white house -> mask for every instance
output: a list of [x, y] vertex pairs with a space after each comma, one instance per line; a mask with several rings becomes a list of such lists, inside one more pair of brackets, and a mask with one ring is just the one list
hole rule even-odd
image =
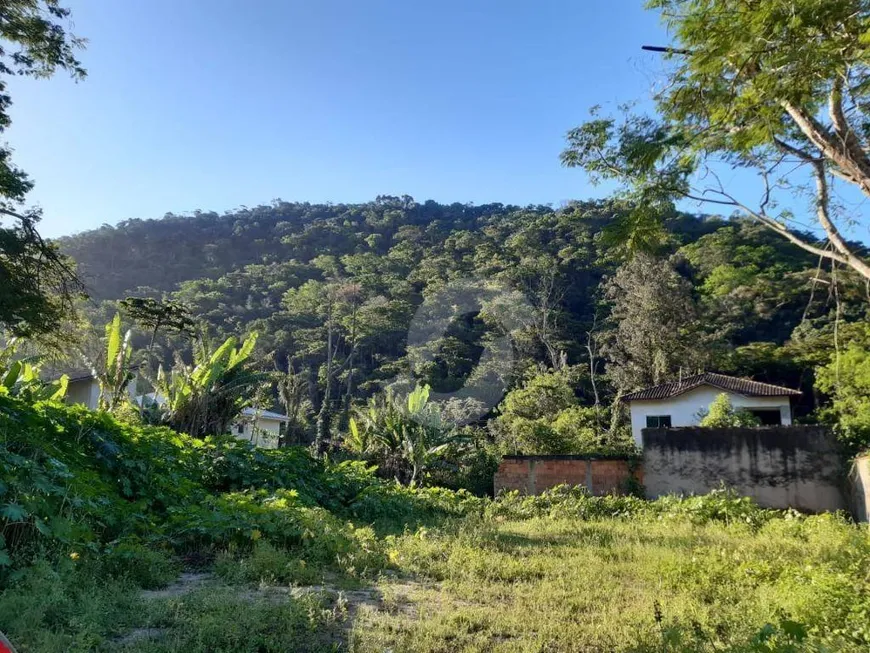
[[704, 373], [684, 378], [679, 381], [661, 384], [626, 395], [622, 399], [629, 404], [633, 437], [638, 447], [642, 447], [642, 428], [696, 426], [714, 399], [720, 394], [726, 393], [734, 407], [747, 410], [759, 418], [763, 425], [791, 425], [791, 410], [790, 397], [800, 395], [800, 391], [747, 379], [711, 373]]
[[[278, 448], [280, 437], [284, 435], [289, 418], [284, 415], [270, 411], [245, 408], [240, 416], [230, 427], [231, 433], [237, 437], [251, 442], [257, 446], [265, 448]], [[82, 404], [92, 410], [97, 410], [100, 394], [99, 383], [93, 374], [70, 375], [66, 398], [67, 403]], [[131, 398], [138, 405], [144, 401], [148, 404], [159, 400], [153, 392], [135, 397], [135, 380], [128, 387]]]
[[278, 448], [280, 437], [284, 435], [289, 418], [284, 415], [270, 411], [251, 408], [244, 408], [240, 417], [231, 426], [231, 432], [238, 438], [247, 440], [260, 447], [267, 448]]
[[[92, 410], [97, 410], [99, 403], [100, 391], [99, 382], [92, 373], [86, 373], [81, 372], [68, 374], [69, 378], [66, 397], [67, 403], [82, 404]], [[132, 400], [135, 396], [135, 389], [136, 385], [135, 380], [129, 383], [127, 387], [127, 392]]]
[[69, 376], [66, 398], [67, 403], [82, 404], [92, 410], [97, 410], [100, 393], [99, 383], [93, 375], [88, 373], [83, 373]]
[[[230, 432], [238, 438], [246, 440], [259, 447], [275, 449], [279, 447], [280, 437], [284, 435], [287, 423], [291, 420], [286, 416], [271, 411], [247, 407], [243, 409], [241, 415], [230, 425]], [[155, 403], [164, 403], [163, 396], [152, 392], [137, 397], [133, 400], [138, 404], [151, 405]]]

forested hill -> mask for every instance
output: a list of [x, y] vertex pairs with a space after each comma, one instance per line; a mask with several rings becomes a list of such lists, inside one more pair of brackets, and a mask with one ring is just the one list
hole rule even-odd
[[[94, 299], [122, 298], [142, 285], [160, 291], [174, 291], [180, 282], [202, 278], [215, 278], [249, 264], [271, 264], [293, 260], [305, 264], [320, 256], [397, 256], [399, 251], [405, 252], [404, 261], [410, 263], [416, 252], [435, 247], [456, 249], [456, 243], [464, 247], [534, 228], [541, 243], [580, 243], [588, 241], [613, 215], [613, 209], [602, 202], [577, 203], [557, 212], [546, 206], [442, 204], [432, 201], [417, 203], [411, 197], [387, 197], [363, 204], [274, 203], [220, 214], [200, 211], [184, 216], [169, 214], [160, 219], [134, 219], [59, 239], [60, 248], [75, 259]], [[677, 216], [670, 226], [680, 242], [689, 242], [714, 229], [719, 223], [708, 224], [690, 216]]]
[[[646, 383], [653, 369], [657, 378], [701, 368], [744, 374], [771, 381], [812, 386], [806, 352], [796, 353], [790, 341], [830, 332], [836, 317], [843, 323], [864, 319], [867, 304], [862, 287], [841, 270], [839, 292], [831, 292], [831, 271], [817, 259], [753, 222], [676, 214], [666, 221], [667, 233], [654, 257], [640, 257], [629, 264], [601, 233], [618, 209], [605, 202], [578, 202], [562, 207], [418, 203], [409, 197], [382, 197], [365, 204], [277, 203], [223, 214], [202, 213], [151, 220], [130, 220], [59, 240], [61, 248], [75, 259], [94, 299], [87, 308], [94, 323], [105, 321], [125, 295], [171, 297], [183, 303], [218, 336], [258, 331], [260, 353], [284, 369], [288, 362], [322, 381], [327, 321], [334, 317], [338, 350], [342, 402], [364, 395], [409, 363], [404, 340], [411, 318], [427, 293], [449, 280], [466, 277], [496, 280], [523, 291], [537, 313], [520, 343], [522, 367], [558, 366], [562, 360], [588, 370], [590, 350], [605, 394]], [[428, 366], [426, 380], [436, 389], [448, 391], [458, 388], [474, 366], [491, 329], [484, 316], [464, 316], [442, 339], [438, 356]], [[830, 345], [807, 345], [819, 359]], [[578, 393], [590, 392], [588, 379], [579, 382]], [[313, 403], [319, 401], [317, 387], [310, 392]]]

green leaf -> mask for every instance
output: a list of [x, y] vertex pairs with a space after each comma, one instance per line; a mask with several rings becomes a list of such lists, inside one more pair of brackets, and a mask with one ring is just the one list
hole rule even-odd
[[61, 400], [66, 396], [68, 388], [69, 378], [65, 373], [58, 380], [55, 385], [55, 392], [51, 395], [50, 400], [55, 401]]
[[18, 504], [13, 503], [9, 503], [0, 508], [0, 515], [11, 522], [20, 522], [27, 518], [29, 515], [28, 511]]
[[107, 367], [113, 366], [120, 350], [121, 344], [121, 335], [120, 331], [121, 327], [120, 320], [121, 322], [120, 313], [116, 312], [112, 321], [106, 325], [107, 351], [106, 360]]
[[18, 379], [22, 366], [21, 361], [17, 361], [10, 366], [9, 370], [5, 376], [2, 385], [10, 389], [14, 386]]

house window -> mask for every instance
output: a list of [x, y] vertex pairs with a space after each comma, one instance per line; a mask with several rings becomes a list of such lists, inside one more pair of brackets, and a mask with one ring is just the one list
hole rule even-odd
[[239, 423], [237, 426], [237, 433], [240, 434], [244, 434], [245, 430], [245, 428], [244, 423]]
[[646, 416], [646, 428], [669, 428], [672, 426], [671, 419], [671, 415], [665, 415], [661, 416]]
[[779, 409], [748, 409], [749, 412], [758, 419], [763, 426], [777, 426], [782, 424], [781, 413]]

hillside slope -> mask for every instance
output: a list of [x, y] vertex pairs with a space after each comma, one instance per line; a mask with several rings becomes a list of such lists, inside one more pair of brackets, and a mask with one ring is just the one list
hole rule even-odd
[[[498, 334], [499, 326], [486, 311], [456, 314], [432, 348], [407, 348], [406, 339], [413, 316], [424, 300], [457, 279], [480, 279], [519, 290], [534, 310], [529, 326], [514, 343], [518, 360], [511, 378], [533, 367], [558, 365], [561, 359], [589, 369], [589, 345], [606, 342], [612, 301], [606, 301], [602, 283], [625, 259], [601, 232], [620, 209], [606, 202], [576, 202], [563, 207], [418, 203], [406, 197], [380, 197], [366, 204], [315, 204], [282, 202], [221, 214], [200, 212], [154, 220], [130, 220], [59, 240], [61, 248], [75, 259], [94, 299], [86, 308], [94, 324], [103, 324], [126, 295], [169, 297], [184, 302], [215, 337], [259, 331], [258, 349], [270, 367], [291, 368], [307, 382], [309, 409], [316, 409], [323, 397], [328, 323], [332, 322], [338, 373], [330, 399], [343, 407], [413, 365], [418, 377], [439, 392], [457, 391], [472, 373], [487, 342]], [[839, 296], [827, 292], [830, 270], [819, 270], [817, 259], [751, 221], [675, 214], [665, 221], [666, 232], [656, 254], [671, 263], [690, 285], [705, 343], [707, 364], [711, 369], [749, 375], [788, 385], [813, 384], [800, 363], [770, 354], [790, 338], [799, 323], [817, 330], [830, 327], [836, 302], [840, 301], [840, 320], [862, 319], [867, 308], [862, 289], [841, 272]], [[157, 345], [167, 362], [184, 343], [160, 336]], [[752, 351], [749, 359], [731, 356], [737, 348], [760, 342], [771, 346]], [[592, 400], [589, 378], [578, 384], [578, 393]], [[603, 400], [609, 400], [611, 391], [603, 376]], [[606, 372], [606, 354], [598, 373]]]

